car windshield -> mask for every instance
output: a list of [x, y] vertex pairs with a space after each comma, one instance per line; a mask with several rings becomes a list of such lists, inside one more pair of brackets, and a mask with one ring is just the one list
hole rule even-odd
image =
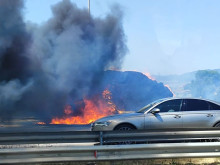
[[157, 100], [149, 104], [137, 111], [137, 113], [143, 113], [151, 108], [155, 105], [165, 100], [166, 99], [161, 99]]

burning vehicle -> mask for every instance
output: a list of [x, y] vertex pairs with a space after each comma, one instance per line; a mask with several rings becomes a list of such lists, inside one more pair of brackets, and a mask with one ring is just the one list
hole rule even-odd
[[164, 98], [166, 99], [161, 99], [153, 102], [144, 107], [135, 113], [114, 115], [105, 117], [98, 120], [92, 123], [92, 131], [100, 131], [119, 130], [123, 130], [146, 129], [152, 129], [175, 128], [201, 128], [220, 127], [220, 104], [209, 100], [192, 98]]

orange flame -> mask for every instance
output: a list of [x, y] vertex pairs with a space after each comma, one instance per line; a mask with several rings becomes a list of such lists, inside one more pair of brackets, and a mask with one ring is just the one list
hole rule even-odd
[[150, 79], [154, 81], [155, 80], [157, 80], [151, 76], [150, 73], [142, 73]]
[[[154, 81], [157, 80], [151, 76], [150, 73], [142, 73], [145, 75], [150, 79]], [[176, 96], [171, 89], [169, 85], [165, 84], [167, 85], [163, 85], [168, 88], [175, 98], [175, 96]]]
[[102, 99], [97, 99], [99, 100], [93, 99], [95, 100], [91, 99], [91, 100], [84, 98], [84, 100], [83, 100], [85, 105], [83, 109], [81, 109], [82, 114], [77, 116], [76, 115], [72, 109], [73, 108], [69, 105], [66, 106], [64, 110], [64, 116], [60, 118], [59, 117], [53, 118], [50, 124], [87, 124], [91, 123], [96, 120], [103, 117], [117, 113], [116, 106], [112, 101], [112, 95], [110, 91], [106, 89], [106, 90], [103, 91], [102, 95]]
[[38, 125], [45, 125], [47, 123], [43, 122], [37, 122]]
[[[89, 98], [91, 99], [85, 98], [83, 100], [84, 106], [80, 110], [80, 114], [73, 110], [71, 105], [66, 105], [64, 109], [64, 113], [62, 117], [56, 117], [51, 120], [50, 124], [88, 124], [100, 118], [110, 115], [118, 113], [118, 114], [125, 113], [125, 112], [126, 111], [117, 109], [116, 105], [113, 103], [112, 98], [112, 93], [107, 89], [102, 92], [102, 96], [100, 98], [100, 95], [95, 97]], [[149, 73], [142, 73], [150, 79], [154, 81], [155, 81], [155, 77], [154, 79]], [[168, 85], [165, 85], [173, 94], [175, 96], [171, 89]], [[38, 122], [38, 124], [46, 124], [43, 122]]]
[[167, 85], [163, 85], [168, 88], [175, 98], [175, 96], [176, 96], [173, 92], [169, 86], [170, 85], [165, 84]]

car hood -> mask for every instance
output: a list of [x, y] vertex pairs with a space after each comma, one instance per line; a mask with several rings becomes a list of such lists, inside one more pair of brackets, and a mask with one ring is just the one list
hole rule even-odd
[[135, 117], [142, 116], [145, 114], [139, 113], [123, 113], [125, 114], [120, 114], [108, 116], [101, 118], [95, 121], [96, 122], [103, 122], [107, 121], [112, 120], [123, 118], [130, 118]]

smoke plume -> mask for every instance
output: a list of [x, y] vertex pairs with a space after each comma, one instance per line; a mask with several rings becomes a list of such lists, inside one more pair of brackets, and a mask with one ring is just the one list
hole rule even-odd
[[0, 118], [2, 121], [10, 119], [17, 115], [30, 115], [43, 118], [47, 120], [62, 113], [64, 107], [67, 103], [71, 105], [74, 100], [79, 100], [88, 95], [101, 83], [104, 71], [111, 67], [119, 68], [127, 50], [125, 43], [125, 36], [123, 31], [122, 22], [123, 14], [118, 6], [114, 6], [109, 14], [104, 18], [96, 18], [90, 15], [86, 9], [80, 9], [73, 3], [68, 0], [64, 0], [53, 6], [52, 9], [53, 16], [45, 23], [41, 25], [28, 24], [24, 22], [22, 13], [24, 2], [21, 0], [1, 0], [0, 3], [0, 94]]
[[212, 100], [220, 102], [220, 86], [219, 88], [220, 80], [220, 74], [218, 70], [200, 70], [195, 73], [195, 78], [188, 84], [183, 87], [187, 90], [190, 90], [191, 95], [194, 97], [203, 98]]

